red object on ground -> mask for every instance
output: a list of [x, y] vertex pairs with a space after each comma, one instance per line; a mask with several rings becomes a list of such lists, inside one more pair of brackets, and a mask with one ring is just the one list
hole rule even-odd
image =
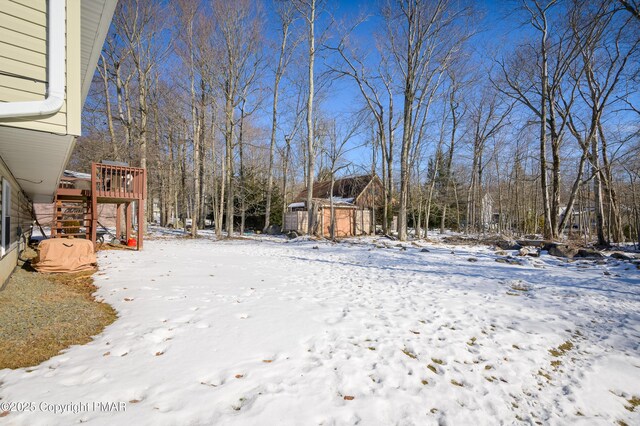
[[130, 239], [127, 242], [127, 246], [130, 247], [135, 247], [137, 246], [137, 242], [136, 239], [132, 238], [128, 238]]

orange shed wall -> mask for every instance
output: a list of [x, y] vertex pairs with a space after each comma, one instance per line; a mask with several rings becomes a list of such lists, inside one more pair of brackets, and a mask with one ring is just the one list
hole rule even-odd
[[[353, 229], [355, 210], [353, 209], [339, 208], [334, 208], [336, 225], [336, 237], [346, 237], [353, 236]], [[322, 209], [322, 235], [325, 237], [330, 237], [331, 211], [330, 207], [326, 207]]]

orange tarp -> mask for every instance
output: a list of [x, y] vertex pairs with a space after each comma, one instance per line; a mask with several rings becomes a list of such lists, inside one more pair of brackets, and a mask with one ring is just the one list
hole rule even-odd
[[38, 247], [38, 256], [33, 266], [38, 272], [53, 273], [68, 273], [89, 270], [95, 268], [97, 261], [94, 251], [94, 247], [91, 241], [83, 239], [55, 238], [41, 241]]

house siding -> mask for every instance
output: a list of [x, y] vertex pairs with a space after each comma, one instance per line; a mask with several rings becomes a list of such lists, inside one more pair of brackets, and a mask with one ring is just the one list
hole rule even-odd
[[[3, 285], [16, 266], [18, 259], [18, 245], [19, 241], [18, 230], [21, 229], [21, 235], [25, 236], [29, 234], [32, 225], [31, 204], [30, 200], [25, 196], [19, 184], [0, 159], [0, 181], [5, 180], [9, 181], [11, 188], [11, 210], [10, 245], [8, 249], [0, 259], [0, 285]], [[1, 211], [2, 207], [2, 203], [0, 202], [0, 236], [4, 231], [4, 212]], [[0, 200], [2, 199], [3, 186], [0, 182]]]
[[[47, 0], [0, 0], [0, 73], [0, 102], [39, 101], [46, 97], [47, 65]], [[80, 1], [67, 0], [66, 40], [66, 95], [64, 104], [58, 113], [37, 119], [29, 118], [6, 119], [0, 120], [0, 125], [22, 128], [59, 134], [80, 135], [81, 92], [80, 83]]]

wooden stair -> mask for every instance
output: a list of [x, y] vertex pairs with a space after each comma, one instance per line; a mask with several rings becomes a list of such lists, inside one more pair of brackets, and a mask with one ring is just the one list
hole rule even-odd
[[86, 198], [76, 199], [67, 199], [55, 197], [54, 225], [51, 230], [51, 236], [57, 238], [68, 238], [70, 237], [91, 239], [92, 223], [91, 200]]

